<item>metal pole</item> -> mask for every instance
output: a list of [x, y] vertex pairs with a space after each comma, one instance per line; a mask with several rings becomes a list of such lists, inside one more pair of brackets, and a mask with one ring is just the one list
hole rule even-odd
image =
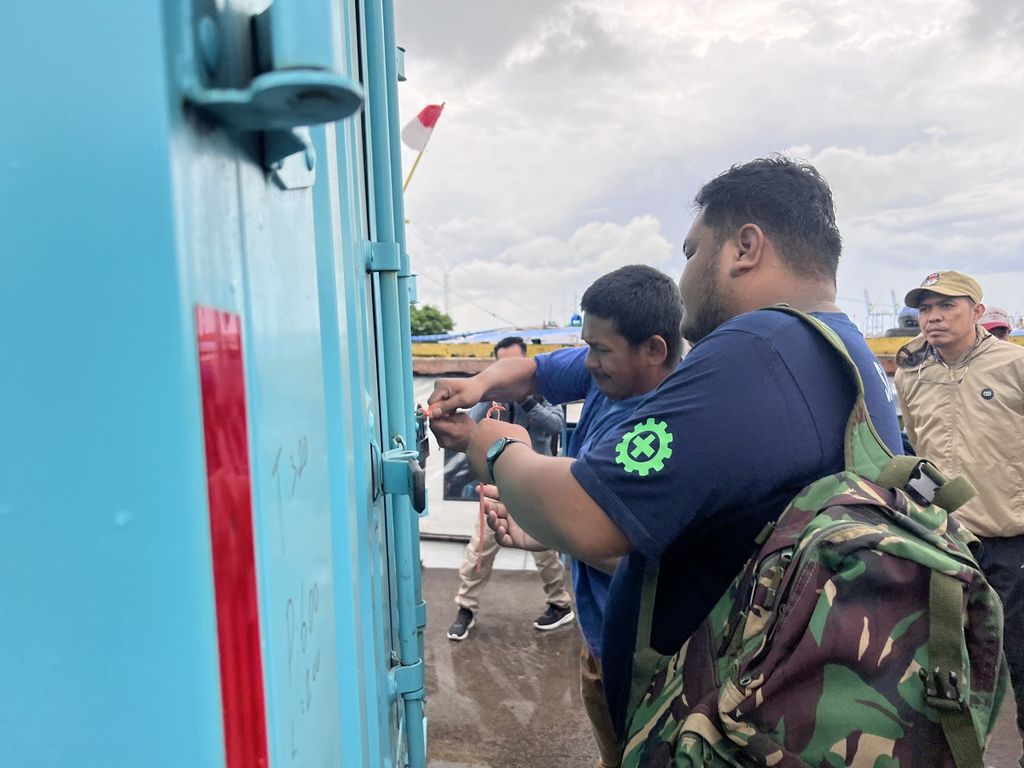
[[[396, 244], [401, 255], [398, 271], [380, 271], [379, 276], [383, 358], [381, 370], [388, 373], [381, 378], [387, 402], [387, 429], [393, 447], [411, 448], [415, 445], [412, 421], [411, 343], [409, 322], [408, 259], [405, 249], [398, 138], [396, 54], [391, 0], [371, 0], [366, 6], [367, 53], [369, 86], [369, 117], [376, 243]], [[426, 761], [425, 729], [423, 725], [423, 679], [421, 626], [425, 611], [420, 598], [418, 524], [408, 496], [393, 494], [392, 498], [399, 651], [401, 668], [391, 670], [402, 675], [397, 693], [403, 697], [408, 763], [412, 768], [422, 768]]]

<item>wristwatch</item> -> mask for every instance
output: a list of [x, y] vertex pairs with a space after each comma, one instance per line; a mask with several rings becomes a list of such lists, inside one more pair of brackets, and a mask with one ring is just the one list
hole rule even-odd
[[501, 437], [491, 444], [486, 453], [486, 459], [488, 474], [492, 485], [495, 481], [493, 471], [493, 464], [504, 451], [508, 445], [515, 443], [525, 444], [525, 442], [519, 439], [508, 437]]

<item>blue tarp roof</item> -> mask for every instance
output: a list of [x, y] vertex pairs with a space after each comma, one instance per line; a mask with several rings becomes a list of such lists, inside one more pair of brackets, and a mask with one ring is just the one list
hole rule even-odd
[[470, 332], [412, 336], [412, 342], [480, 343], [494, 343], [508, 336], [520, 336], [528, 343], [563, 344], [583, 344], [580, 334], [583, 329], [579, 326], [563, 326], [551, 328], [507, 328]]

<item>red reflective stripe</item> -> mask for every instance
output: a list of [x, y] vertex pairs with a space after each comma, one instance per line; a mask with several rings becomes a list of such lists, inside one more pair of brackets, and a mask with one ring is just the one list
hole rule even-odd
[[253, 532], [246, 407], [240, 316], [208, 307], [197, 306], [196, 319], [209, 501], [209, 508], [227, 768], [266, 768], [268, 759]]

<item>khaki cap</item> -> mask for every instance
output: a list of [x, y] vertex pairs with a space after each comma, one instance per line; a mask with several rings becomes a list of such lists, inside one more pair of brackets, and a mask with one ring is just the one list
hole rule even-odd
[[913, 289], [906, 294], [905, 303], [909, 307], [918, 308], [922, 294], [927, 292], [956, 297], [965, 296], [977, 303], [982, 302], [983, 292], [981, 286], [975, 279], [964, 273], [953, 270], [946, 270], [933, 273], [926, 277], [919, 288]]

